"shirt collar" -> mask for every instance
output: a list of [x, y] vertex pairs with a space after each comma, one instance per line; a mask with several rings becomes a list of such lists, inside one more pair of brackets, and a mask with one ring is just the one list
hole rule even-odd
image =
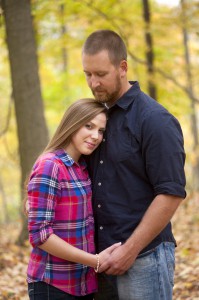
[[78, 164], [74, 161], [70, 155], [63, 149], [58, 149], [60, 150], [56, 150], [55, 153], [59, 158], [66, 166], [71, 167], [74, 163], [74, 165], [79, 166], [83, 169], [84, 169], [88, 166], [87, 165], [84, 159], [81, 157]]
[[138, 94], [140, 91], [140, 87], [138, 81], [130, 81], [128, 82], [132, 85], [131, 87], [126, 93], [122, 95], [122, 97], [118, 99], [118, 100], [115, 104], [115, 105], [110, 108], [110, 112], [115, 106], [118, 106], [125, 110], [127, 110], [130, 105], [134, 102], [135, 98]]

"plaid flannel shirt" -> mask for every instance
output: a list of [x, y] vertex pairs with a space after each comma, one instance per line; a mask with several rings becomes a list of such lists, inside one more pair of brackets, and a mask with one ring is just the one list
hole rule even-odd
[[32, 282], [43, 281], [54, 286], [59, 289], [73, 295], [80, 296], [95, 292], [97, 287], [96, 276], [93, 268], [61, 259], [49, 254], [37, 247], [47, 240], [52, 233], [54, 233], [65, 241], [74, 246], [90, 253], [95, 253], [94, 238], [94, 223], [91, 199], [92, 195], [91, 188], [91, 182], [86, 167], [86, 162], [82, 159], [79, 164], [75, 163], [71, 157], [63, 150], [58, 150], [53, 153], [47, 153], [40, 156], [33, 167], [28, 186], [29, 217], [28, 220], [29, 238], [30, 242], [33, 247], [30, 257], [27, 273], [27, 282]]

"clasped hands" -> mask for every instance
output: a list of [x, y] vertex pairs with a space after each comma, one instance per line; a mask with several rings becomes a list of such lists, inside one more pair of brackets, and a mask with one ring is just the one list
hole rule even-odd
[[100, 265], [98, 273], [100, 273], [104, 272], [109, 275], [121, 275], [127, 271], [133, 263], [135, 259], [135, 255], [132, 255], [132, 251], [129, 251], [129, 250], [126, 244], [117, 243], [107, 248], [103, 251], [99, 253]]

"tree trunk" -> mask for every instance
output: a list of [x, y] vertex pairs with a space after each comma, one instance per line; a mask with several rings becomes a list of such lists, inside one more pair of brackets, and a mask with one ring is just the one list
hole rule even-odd
[[188, 40], [188, 34], [186, 26], [187, 21], [186, 20], [186, 10], [187, 8], [185, 6], [186, 4], [184, 0], [181, 0], [182, 18], [182, 28], [183, 36], [184, 52], [186, 69], [187, 83], [187, 89], [189, 93], [191, 102], [190, 104], [191, 106], [191, 125], [193, 137], [193, 150], [195, 158], [195, 162], [193, 168], [193, 188], [197, 191], [199, 191], [199, 152], [198, 154], [199, 148], [198, 129], [197, 118], [196, 105], [194, 99], [194, 95], [193, 84], [190, 59]]
[[143, 17], [145, 25], [145, 32], [146, 52], [147, 69], [148, 79], [148, 89], [149, 95], [153, 98], [157, 100], [157, 96], [155, 83], [154, 76], [155, 78], [154, 65], [154, 57], [153, 44], [150, 27], [150, 11], [149, 4], [148, 0], [142, 0], [143, 4]]
[[62, 67], [63, 65], [62, 70], [64, 72], [68, 71], [67, 70], [68, 60], [67, 54], [67, 50], [65, 44], [65, 38], [67, 31], [67, 29], [65, 23], [65, 19], [64, 15], [65, 9], [65, 5], [63, 4], [61, 4], [60, 7], [61, 24], [61, 30], [62, 46], [62, 62], [63, 60]]
[[[38, 70], [38, 65], [36, 51], [36, 45], [34, 37], [32, 20], [31, 15], [31, 7], [30, 0], [2, 0], [1, 3], [5, 20], [6, 31], [12, 81], [13, 96], [15, 105], [15, 109], [19, 147], [19, 151], [21, 171], [21, 197], [23, 200], [23, 194], [24, 182], [36, 158], [44, 148], [46, 146], [48, 139], [48, 132], [44, 116], [44, 110], [42, 100]], [[27, 228], [26, 219], [22, 213], [23, 224], [22, 231], [18, 239], [18, 244], [23, 244], [25, 239], [27, 238]]]
[[9, 223], [10, 218], [9, 217], [7, 206], [6, 195], [4, 189], [3, 183], [0, 175], [0, 194], [2, 197], [2, 215], [3, 217], [1, 221], [3, 222], [1, 223]]

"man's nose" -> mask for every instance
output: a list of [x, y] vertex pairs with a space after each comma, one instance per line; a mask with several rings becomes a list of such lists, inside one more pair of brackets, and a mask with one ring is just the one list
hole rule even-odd
[[90, 83], [91, 81], [91, 87], [94, 88], [98, 87], [100, 84], [99, 80], [96, 76], [92, 76], [91, 79]]

